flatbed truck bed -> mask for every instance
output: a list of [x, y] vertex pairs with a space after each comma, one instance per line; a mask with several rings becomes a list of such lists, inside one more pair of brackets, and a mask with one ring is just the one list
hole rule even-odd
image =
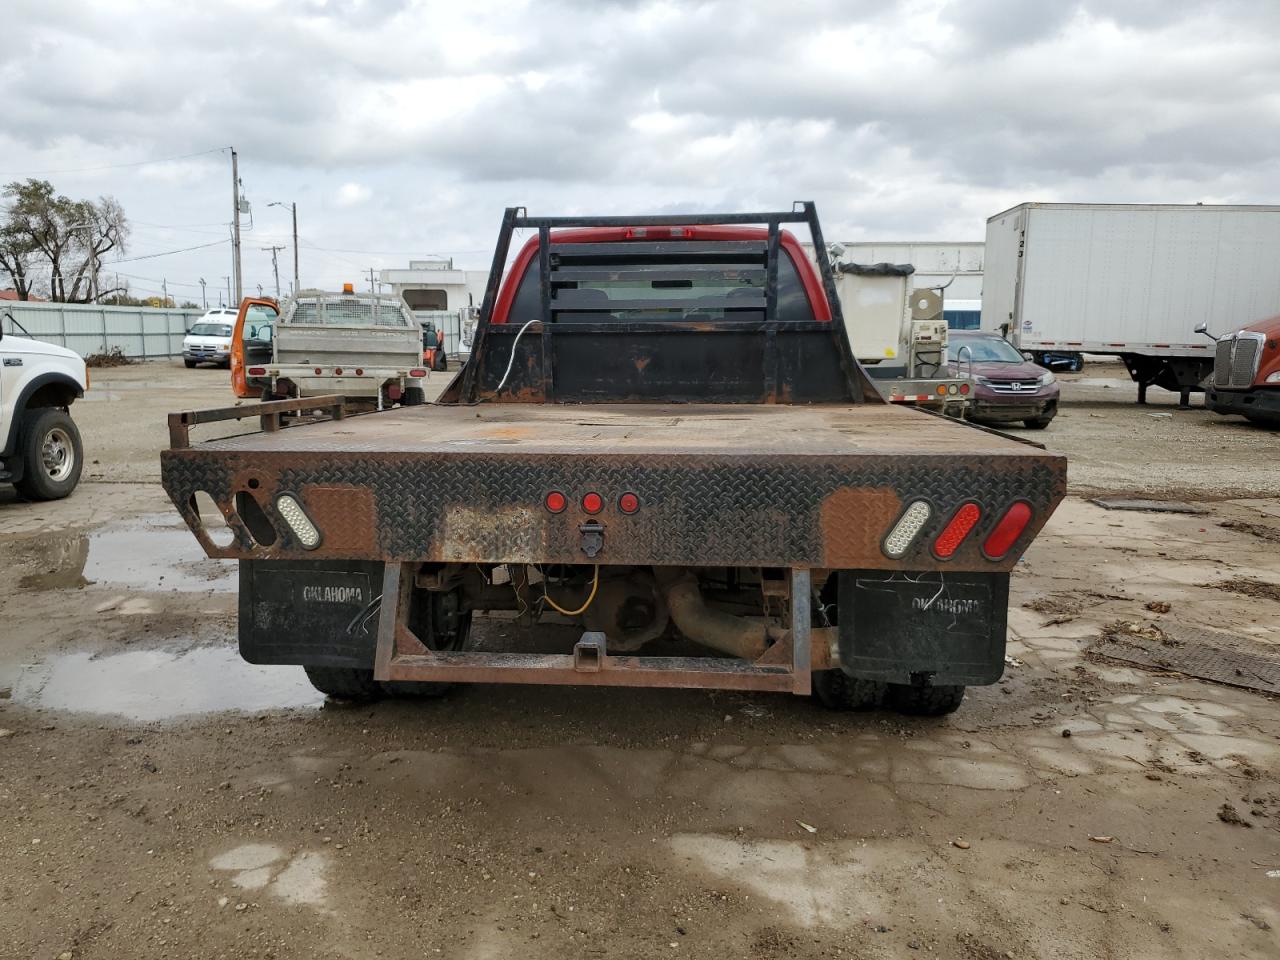
[[[657, 218], [579, 220], [532, 219], [507, 211], [470, 359], [435, 404], [349, 416], [343, 397], [330, 397], [170, 415], [171, 448], [161, 456], [165, 489], [209, 555], [241, 561], [240, 645], [250, 662], [303, 664], [316, 686], [336, 696], [369, 696], [409, 684], [420, 692], [450, 681], [692, 686], [816, 693], [828, 705], [859, 709], [887, 703], [910, 712], [944, 713], [958, 706], [965, 684], [992, 683], [1002, 674], [1009, 573], [1065, 493], [1065, 460], [1035, 444], [883, 401], [851, 354], [826, 258], [817, 275], [782, 222], [806, 221], [818, 251], [824, 250], [812, 204], [790, 214]], [[583, 626], [582, 638], [563, 654], [481, 652], [467, 647], [473, 612], [512, 612], [522, 628], [553, 614]], [[205, 421], [261, 415], [263, 432], [193, 443], [189, 431]], [[509, 238], [519, 226], [538, 230], [506, 271]], [[667, 642], [683, 638], [709, 651], [706, 657], [666, 657]], [[200, 515], [200, 494], [212, 498], [218, 517]], [[224, 520], [232, 536], [219, 544], [210, 532]]]

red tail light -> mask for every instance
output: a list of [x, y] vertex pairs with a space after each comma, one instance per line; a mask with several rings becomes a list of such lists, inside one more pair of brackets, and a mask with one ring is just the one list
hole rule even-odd
[[628, 492], [621, 495], [618, 500], [618, 507], [621, 512], [625, 514], [633, 514], [638, 511], [640, 504], [638, 497], [633, 493]]
[[364, 373], [363, 369], [357, 368], [355, 371], [355, 375], [358, 377], [362, 377]]
[[598, 493], [590, 492], [583, 496], [582, 505], [585, 512], [592, 515], [597, 514], [603, 509], [604, 503], [603, 499]]
[[258, 377], [266, 375], [266, 369], [262, 367], [250, 367], [247, 371], [248, 376]]
[[976, 503], [965, 503], [955, 514], [934, 543], [934, 554], [942, 559], [951, 558], [981, 517], [981, 512]]
[[314, 368], [314, 374], [318, 376], [322, 374], [322, 368]]
[[563, 493], [556, 491], [552, 491], [547, 494], [544, 501], [544, 505], [549, 512], [556, 514], [560, 513], [566, 509], [567, 505], [567, 500]]
[[414, 369], [409, 371], [409, 377], [417, 379], [425, 378], [428, 372], [424, 369]]
[[334, 369], [334, 374], [337, 376], [342, 376], [343, 372], [343, 368], [339, 367]]
[[1024, 502], [1018, 502], [1012, 505], [989, 535], [983, 545], [984, 554], [990, 559], [999, 560], [1006, 555], [1023, 532], [1031, 519], [1032, 513], [1030, 506]]

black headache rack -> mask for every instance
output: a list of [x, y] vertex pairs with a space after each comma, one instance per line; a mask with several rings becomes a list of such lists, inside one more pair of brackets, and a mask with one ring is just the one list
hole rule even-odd
[[[439, 402], [678, 402], [763, 403], [883, 402], [851, 351], [815, 205], [798, 201], [790, 212], [602, 217], [529, 217], [522, 207], [505, 211], [468, 363]], [[788, 257], [780, 238], [786, 224], [806, 225], [814, 246], [821, 285], [831, 313], [831, 323], [780, 316], [780, 259]], [[538, 230], [536, 299], [504, 324], [491, 323], [515, 230]], [[593, 282], [649, 282], [654, 290], [688, 288], [697, 281], [722, 286], [721, 294], [698, 298], [649, 296], [635, 299], [612, 299]], [[685, 237], [681, 227], [766, 226], [765, 238], [712, 240]], [[557, 243], [553, 228], [634, 228], [631, 239]], [[784, 263], [793, 287], [805, 265]], [[520, 289], [521, 276], [509, 278]]]

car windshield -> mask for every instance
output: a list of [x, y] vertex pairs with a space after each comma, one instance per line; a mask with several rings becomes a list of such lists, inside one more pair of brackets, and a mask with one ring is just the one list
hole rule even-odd
[[953, 362], [959, 361], [961, 348], [968, 348], [964, 355], [965, 359], [976, 363], [987, 362], [1020, 363], [1025, 360], [1015, 347], [1007, 341], [998, 337], [953, 337], [948, 344], [948, 357]]
[[232, 326], [219, 323], [195, 323], [189, 331], [191, 335], [199, 336], [222, 337], [230, 337], [232, 333]]

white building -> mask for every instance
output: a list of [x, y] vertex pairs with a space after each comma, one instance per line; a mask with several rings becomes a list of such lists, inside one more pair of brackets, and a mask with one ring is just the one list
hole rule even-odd
[[394, 268], [380, 270], [379, 281], [392, 287], [392, 291], [403, 296], [410, 309], [417, 311], [442, 311], [455, 312], [470, 307], [480, 307], [488, 277], [488, 271], [455, 269], [451, 258], [411, 260], [407, 269]]

